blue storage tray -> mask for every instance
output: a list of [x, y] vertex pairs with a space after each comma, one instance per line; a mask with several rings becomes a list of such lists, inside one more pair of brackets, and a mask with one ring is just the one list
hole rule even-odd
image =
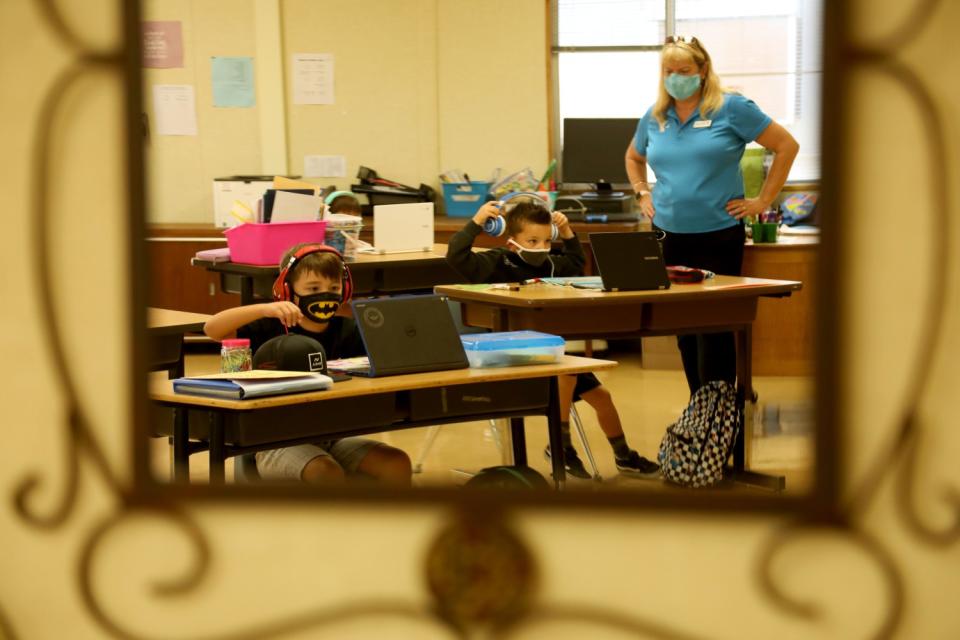
[[533, 331], [517, 331], [492, 333], [463, 335], [461, 338], [470, 366], [475, 368], [554, 363], [562, 357], [565, 349], [565, 342], [562, 337]]
[[564, 346], [565, 342], [562, 337], [546, 333], [524, 330], [526, 331], [496, 332], [478, 334], [462, 335], [461, 339], [466, 350], [485, 351]]

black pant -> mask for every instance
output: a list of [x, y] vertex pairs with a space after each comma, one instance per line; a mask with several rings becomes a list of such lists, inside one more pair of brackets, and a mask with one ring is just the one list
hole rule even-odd
[[[663, 243], [663, 251], [666, 264], [672, 266], [679, 265], [710, 270], [719, 275], [741, 275], [745, 236], [744, 225], [738, 224], [732, 227], [718, 231], [702, 233], [666, 233]], [[735, 337], [732, 332], [705, 334], [691, 334], [678, 336], [678, 343], [686, 377], [691, 394], [706, 382], [722, 379], [732, 384], [736, 381], [736, 352]]]

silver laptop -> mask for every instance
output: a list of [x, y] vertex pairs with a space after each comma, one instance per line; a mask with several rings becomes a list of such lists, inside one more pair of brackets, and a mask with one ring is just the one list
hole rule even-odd
[[407, 204], [375, 205], [373, 209], [374, 224], [373, 235], [374, 253], [384, 254], [390, 253], [432, 251], [434, 242], [434, 203], [409, 203]]

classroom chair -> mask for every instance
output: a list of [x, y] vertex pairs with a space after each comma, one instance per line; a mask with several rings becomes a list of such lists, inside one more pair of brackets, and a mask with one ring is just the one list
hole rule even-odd
[[[578, 437], [587, 457], [595, 481], [601, 482], [602, 478], [599, 472], [584, 430], [575, 406], [571, 404], [570, 415], [571, 421], [575, 427]], [[430, 451], [441, 428], [441, 424], [436, 426], [429, 427], [423, 444], [412, 469], [414, 474], [421, 473], [423, 463]], [[458, 331], [461, 335], [475, 333], [484, 333], [490, 331], [484, 328], [472, 327], [463, 324], [460, 302], [448, 301], [448, 305]], [[496, 421], [491, 419], [490, 423], [498, 450], [502, 451], [502, 444], [499, 438], [499, 432], [496, 426]]]
[[[575, 405], [571, 405], [570, 412], [570, 418], [591, 469], [593, 480], [602, 483], [602, 477], [599, 472], [587, 437]], [[423, 463], [430, 451], [443, 425], [429, 427], [423, 444], [412, 469], [414, 474], [421, 473]], [[495, 420], [490, 420], [491, 427], [498, 450], [502, 451], [502, 446]]]

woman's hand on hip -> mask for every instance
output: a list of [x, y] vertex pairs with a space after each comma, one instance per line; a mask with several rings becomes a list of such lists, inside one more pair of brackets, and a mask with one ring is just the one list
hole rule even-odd
[[652, 194], [646, 193], [638, 201], [640, 211], [643, 216], [651, 220], [653, 220], [655, 214], [655, 210], [652, 199]]
[[726, 209], [728, 214], [738, 220], [740, 220], [746, 217], [755, 218], [761, 213], [767, 210], [768, 204], [762, 201], [758, 198], [747, 198], [743, 199], [734, 199], [727, 202]]

